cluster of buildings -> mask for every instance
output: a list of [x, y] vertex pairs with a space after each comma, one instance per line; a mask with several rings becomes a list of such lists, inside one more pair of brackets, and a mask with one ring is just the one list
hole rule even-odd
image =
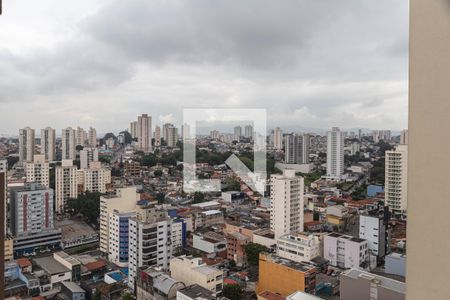
[[[9, 209], [2, 208], [5, 215], [5, 251], [8, 264], [7, 283], [9, 295], [20, 295], [24, 298], [39, 294], [45, 297], [84, 297], [91, 300], [96, 293], [107, 299], [119, 299], [128, 292], [138, 299], [227, 299], [227, 286], [237, 286], [241, 296], [256, 293], [258, 299], [331, 299], [339, 294], [342, 299], [394, 299], [404, 299], [404, 229], [407, 199], [407, 131], [402, 132], [398, 142], [388, 131], [375, 131], [370, 135], [347, 133], [334, 126], [325, 136], [306, 133], [283, 133], [279, 127], [272, 130], [267, 138], [269, 155], [275, 160], [277, 170], [269, 176], [264, 196], [254, 193], [224, 164], [196, 163], [199, 174], [220, 180], [226, 187], [230, 178], [239, 184], [228, 191], [204, 193], [200, 199], [183, 192], [182, 172], [177, 165], [159, 164], [143, 167], [136, 158], [157, 148], [165, 155], [178, 152], [177, 144], [181, 138], [191, 138], [188, 124], [183, 124], [180, 134], [173, 124], [152, 127], [152, 117], [144, 114], [130, 124], [129, 133], [133, 140], [125, 147], [110, 147], [111, 163], [99, 162], [100, 151], [95, 129], [64, 129], [58, 143], [53, 128], [42, 129], [39, 145], [35, 145], [34, 130], [27, 128], [20, 130], [19, 147], [19, 163], [8, 171], [6, 160], [0, 160], [0, 190]], [[100, 193], [98, 227], [92, 229], [96, 234], [65, 242], [63, 224], [68, 224], [67, 205], [69, 200], [87, 191]], [[207, 137], [196, 137], [198, 147], [203, 151], [233, 152], [237, 154], [248, 150], [255, 138], [253, 126], [235, 126], [233, 134], [224, 134], [214, 129]], [[372, 167], [382, 161], [385, 167], [385, 185], [370, 184]], [[70, 255], [60, 249], [96, 243], [99, 248], [90, 248], [78, 255]], [[362, 188], [367, 199], [353, 199], [352, 195]], [[380, 156], [381, 141], [394, 146]], [[354, 158], [347, 162], [346, 155]]]

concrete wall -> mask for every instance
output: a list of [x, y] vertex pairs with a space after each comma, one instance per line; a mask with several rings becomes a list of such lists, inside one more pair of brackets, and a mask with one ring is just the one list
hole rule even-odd
[[450, 69], [450, 0], [410, 0], [410, 97], [409, 118], [408, 223], [407, 234], [408, 238], [407, 277], [407, 300], [438, 299], [450, 299], [450, 290], [448, 286], [448, 275], [450, 271], [450, 262], [448, 255], [450, 248], [450, 228], [448, 224], [448, 213], [450, 209], [449, 195], [450, 191], [449, 179], [450, 163], [449, 157], [450, 149], [450, 140], [447, 132], [450, 127], [450, 85], [449, 81]]

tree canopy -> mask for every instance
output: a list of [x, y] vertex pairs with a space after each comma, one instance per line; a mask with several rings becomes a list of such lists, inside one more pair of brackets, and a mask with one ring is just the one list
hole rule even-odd
[[100, 212], [100, 197], [102, 194], [97, 192], [93, 193], [88, 191], [79, 195], [77, 198], [72, 198], [68, 200], [67, 205], [67, 212], [73, 215], [81, 214], [88, 222], [94, 224], [98, 225], [98, 219]]
[[244, 246], [244, 249], [246, 254], [247, 260], [249, 265], [253, 266], [257, 266], [259, 262], [259, 255], [261, 252], [265, 252], [269, 249], [268, 248], [260, 244], [256, 243], [248, 243], [248, 244]]

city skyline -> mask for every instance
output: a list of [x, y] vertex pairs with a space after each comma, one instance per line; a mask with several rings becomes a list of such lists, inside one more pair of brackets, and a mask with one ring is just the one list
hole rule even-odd
[[[51, 119], [51, 126], [59, 129], [73, 123], [86, 128], [93, 125], [99, 132], [122, 131], [137, 114], [146, 112], [153, 116], [154, 123], [171, 123], [181, 119], [182, 107], [203, 107], [264, 108], [268, 110], [268, 126], [295, 130], [298, 123], [308, 128], [328, 128], [334, 126], [345, 128], [359, 127], [372, 129], [388, 127], [398, 131], [407, 127], [407, 79], [408, 3], [398, 2], [386, 4], [351, 1], [344, 4], [295, 2], [282, 5], [249, 1], [238, 12], [231, 4], [210, 2], [192, 3], [134, 1], [124, 8], [115, 1], [83, 1], [67, 4], [49, 0], [42, 3], [19, 1], [5, 4], [0, 26], [2, 45], [0, 69], [5, 71], [1, 85], [0, 110], [9, 112], [0, 121], [1, 134], [16, 134], [16, 130], [25, 126], [23, 119], [33, 123], [34, 128], [45, 128]], [[132, 28], [139, 34], [131, 34], [127, 28]], [[143, 18], [148, 12], [153, 18]], [[116, 25], [124, 23], [130, 26], [124, 27]]]

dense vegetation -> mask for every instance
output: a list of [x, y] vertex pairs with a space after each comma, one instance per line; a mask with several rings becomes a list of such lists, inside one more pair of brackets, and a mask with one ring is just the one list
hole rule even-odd
[[268, 248], [262, 245], [255, 243], [248, 243], [248, 244], [244, 246], [245, 254], [246, 252], [247, 261], [250, 266], [258, 266], [259, 260], [259, 255], [261, 252], [265, 252], [269, 249]]
[[94, 224], [98, 226], [98, 220], [100, 212], [100, 196], [103, 194], [96, 192], [97, 193], [87, 192], [81, 194], [76, 198], [68, 199], [66, 211], [74, 216], [80, 214], [84, 217], [83, 218], [91, 224]]

